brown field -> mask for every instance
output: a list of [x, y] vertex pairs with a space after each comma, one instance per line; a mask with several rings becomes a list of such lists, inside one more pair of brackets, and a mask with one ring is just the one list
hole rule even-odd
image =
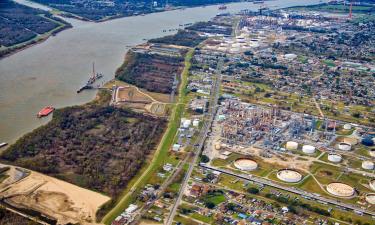
[[36, 172], [31, 171], [27, 177], [15, 182], [11, 175], [8, 179], [12, 180], [12, 183], [6, 180], [1, 184], [0, 197], [5, 199], [6, 202], [15, 206], [29, 208], [43, 213], [58, 220], [58, 224], [74, 223], [87, 224], [95, 224], [95, 215], [100, 206], [111, 199], [106, 196], [77, 186]]
[[114, 85], [121, 87], [117, 92], [116, 101], [116, 105], [121, 105], [129, 107], [137, 111], [146, 112], [151, 113], [158, 116], [165, 116], [167, 113], [167, 109], [166, 105], [170, 102], [170, 95], [166, 94], [151, 92], [146, 90], [124, 82], [116, 80], [114, 80], [105, 85], [109, 88]]

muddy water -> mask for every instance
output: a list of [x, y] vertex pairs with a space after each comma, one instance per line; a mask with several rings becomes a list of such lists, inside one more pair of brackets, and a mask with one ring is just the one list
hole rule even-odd
[[[208, 6], [152, 14], [118, 19], [99, 23], [84, 22], [71, 19], [66, 19], [75, 27], [64, 31], [40, 44], [33, 46], [4, 59], [0, 60], [0, 142], [12, 142], [24, 134], [47, 122], [50, 118], [37, 119], [36, 114], [42, 107], [49, 105], [61, 107], [85, 103], [91, 100], [95, 95], [95, 91], [86, 91], [77, 95], [76, 90], [87, 80], [91, 70], [92, 64], [95, 60], [96, 70], [106, 75], [102, 81], [107, 81], [113, 78], [115, 70], [122, 63], [125, 53], [129, 47], [142, 43], [146, 39], [163, 36], [174, 32], [163, 33], [163, 29], [179, 28], [179, 24], [183, 24], [201, 21], [207, 21], [219, 13], [218, 6]], [[320, 3], [318, 0], [276, 0], [267, 3], [270, 8], [284, 7], [296, 5]], [[228, 4], [228, 11], [237, 12], [243, 9], [257, 10], [260, 6], [247, 2], [240, 3]], [[24, 0], [16, 0], [33, 7], [48, 8]]]

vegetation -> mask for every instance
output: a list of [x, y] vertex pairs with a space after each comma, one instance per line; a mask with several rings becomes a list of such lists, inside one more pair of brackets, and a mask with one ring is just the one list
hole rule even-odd
[[32, 221], [28, 219], [10, 211], [9, 211], [2, 207], [0, 207], [0, 224], [3, 225], [9, 225], [13, 224], [22, 225], [38, 225], [39, 223]]
[[278, 202], [285, 204], [287, 204], [290, 211], [291, 211], [294, 213], [296, 213], [296, 208], [300, 207], [301, 208], [305, 210], [306, 210], [317, 213], [318, 214], [326, 216], [330, 216], [330, 214], [327, 210], [314, 206], [312, 206], [309, 204], [297, 201], [293, 201], [283, 196], [277, 196], [269, 193], [265, 195], [266, 197], [277, 201]]
[[1, 155], [2, 159], [14, 164], [54, 176], [80, 186], [108, 194], [113, 197], [117, 197], [130, 180], [142, 166], [148, 154], [154, 149], [162, 134], [166, 124], [165, 120], [135, 113], [127, 109], [115, 108], [99, 102], [95, 102], [82, 106], [75, 106], [57, 110], [54, 114], [52, 121], [28, 134], [23, 137], [10, 147]]
[[[194, 53], [194, 49], [192, 49], [185, 55], [185, 66], [181, 74], [181, 79], [178, 94], [179, 92], [178, 100], [177, 104], [173, 107], [168, 126], [167, 130], [159, 144], [158, 148], [151, 162], [148, 163], [151, 164], [140, 173], [139, 179], [132, 180], [132, 185], [127, 187], [124, 191], [124, 195], [118, 202], [114, 202], [110, 205], [116, 204], [108, 214], [102, 219], [102, 223], [106, 224], [110, 224], [134, 199], [132, 194], [127, 194], [132, 189], [143, 188], [147, 183], [161, 167], [165, 164], [168, 157], [168, 152], [172, 145], [178, 129], [180, 124], [181, 118], [183, 114], [185, 108], [186, 100], [186, 93], [183, 91], [187, 84], [187, 79], [191, 65], [191, 60]], [[109, 210], [111, 208], [108, 206]]]
[[226, 35], [231, 35], [233, 31], [232, 26], [231, 24], [227, 24], [210, 21], [206, 22], [199, 22], [192, 25], [186, 28], [186, 29], [194, 31], [202, 32], [207, 33], [221, 34]]
[[166, 6], [167, 1], [169, 6], [198, 6], [202, 5], [223, 3], [228, 2], [235, 1], [237, 0], [183, 0], [161, 1], [157, 1], [158, 5], [155, 7], [153, 4], [154, 1], [148, 0], [133, 0], [123, 1], [119, 0], [109, 1], [99, 1], [83, 0], [79, 1], [71, 0], [32, 0], [39, 3], [48, 5], [49, 6], [65, 12], [66, 16], [78, 16], [82, 19], [87, 20], [101, 21], [110, 18], [115, 18], [135, 15], [148, 13], [160, 11], [163, 11]]
[[200, 160], [202, 163], [206, 163], [209, 162], [209, 157], [205, 155], [202, 155], [200, 159]]
[[214, 190], [216, 191], [210, 191], [203, 197], [203, 201], [206, 207], [210, 209], [214, 208], [216, 206], [221, 203], [226, 201], [226, 200], [225, 196], [224, 196], [222, 191], [218, 190]]
[[258, 194], [259, 193], [259, 189], [254, 187], [251, 187], [247, 189], [247, 193], [248, 192], [251, 194]]
[[[42, 10], [36, 9], [31, 8], [14, 2], [10, 0], [5, 0], [0, 2], [0, 47], [12, 47], [17, 44], [25, 42], [35, 38], [39, 35], [41, 35], [51, 31], [53, 34], [58, 32], [66, 28], [71, 27], [71, 25], [64, 21], [58, 18], [54, 17], [48, 12]], [[17, 46], [14, 48], [5, 48], [0, 51], [0, 57], [8, 54], [11, 52], [16, 50], [21, 47], [26, 47], [24, 46]], [[30, 44], [34, 44], [36, 41], [29, 43]]]
[[197, 32], [184, 30], [179, 30], [177, 34], [166, 36], [159, 38], [149, 40], [150, 43], [154, 43], [169, 44], [192, 47], [196, 46], [203, 41], [206, 40], [206, 37], [200, 36]]
[[163, 55], [142, 53], [131, 51], [127, 53], [126, 59], [123, 65], [118, 69], [116, 73], [116, 77], [120, 80], [137, 86], [138, 87], [144, 88], [149, 91], [163, 93], [171, 93], [172, 91], [173, 82], [176, 76], [181, 73], [184, 59], [181, 57], [175, 57]]

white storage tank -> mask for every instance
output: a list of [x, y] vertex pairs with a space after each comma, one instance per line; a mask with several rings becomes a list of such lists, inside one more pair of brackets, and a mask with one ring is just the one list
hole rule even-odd
[[343, 128], [346, 130], [348, 130], [352, 129], [352, 128], [351, 124], [344, 124]]
[[370, 181], [369, 184], [370, 188], [375, 191], [375, 179], [374, 179]]
[[295, 183], [300, 181], [301, 179], [302, 181], [302, 176], [299, 172], [292, 170], [286, 169], [282, 169], [284, 170], [280, 170], [277, 174], [277, 178], [285, 182], [291, 183]]
[[247, 171], [251, 171], [257, 169], [258, 165], [256, 162], [250, 159], [243, 158], [239, 158], [241, 159], [237, 159], [234, 163], [234, 166], [239, 169], [242, 170]]
[[371, 149], [370, 148], [369, 153], [371, 157], [375, 157], [375, 149]]
[[298, 146], [298, 143], [293, 141], [288, 141], [286, 144], [286, 149], [291, 150], [297, 150]]
[[191, 120], [185, 120], [183, 123], [183, 128], [189, 128], [189, 127], [191, 124]]
[[342, 156], [337, 154], [329, 154], [328, 156], [328, 160], [335, 163], [338, 163], [342, 161]]
[[310, 145], [305, 145], [302, 147], [302, 151], [307, 154], [311, 154], [315, 153], [315, 147]]
[[351, 145], [350, 143], [342, 142], [338, 144], [338, 149], [342, 150], [343, 151], [350, 151], [352, 146]]
[[363, 161], [362, 164], [362, 168], [368, 170], [373, 170], [374, 168], [374, 163], [370, 161]]

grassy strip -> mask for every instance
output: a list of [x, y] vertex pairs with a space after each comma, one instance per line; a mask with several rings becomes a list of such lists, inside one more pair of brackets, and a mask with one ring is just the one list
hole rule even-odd
[[187, 54], [185, 58], [185, 66], [183, 71], [181, 75], [181, 80], [179, 88], [179, 93], [178, 100], [177, 104], [173, 108], [167, 130], [164, 135], [159, 145], [149, 166], [141, 170], [141, 176], [136, 176], [137, 180], [131, 181], [130, 185], [125, 189], [124, 194], [118, 202], [116, 206], [102, 219], [102, 223], [106, 224], [110, 224], [117, 216], [123, 212], [130, 203], [134, 200], [134, 196], [131, 191], [142, 187], [146, 185], [149, 180], [153, 175], [155, 171], [164, 164], [168, 157], [168, 152], [173, 143], [173, 141], [179, 127], [180, 121], [185, 107], [186, 91], [187, 80], [189, 72], [191, 66], [191, 62], [190, 62], [194, 52], [194, 49], [191, 49]]

